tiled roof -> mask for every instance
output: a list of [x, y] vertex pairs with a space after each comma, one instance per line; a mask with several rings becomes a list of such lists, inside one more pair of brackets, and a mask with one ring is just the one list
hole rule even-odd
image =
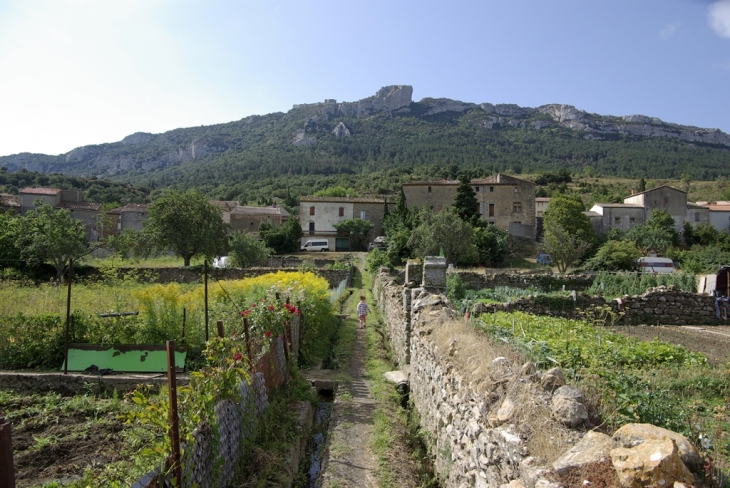
[[0, 206], [9, 207], [20, 207], [20, 204], [17, 197], [12, 195], [0, 195]]
[[709, 207], [706, 205], [701, 205], [696, 203], [688, 202], [687, 201], [687, 206], [688, 208], [701, 209], [706, 209]]
[[59, 204], [58, 207], [73, 210], [86, 210], [99, 211], [102, 207], [102, 203], [88, 202], [74, 202], [64, 201]]
[[535, 200], [537, 202], [549, 202], [550, 200], [550, 198], [546, 197], [536, 197]]
[[452, 185], [458, 185], [460, 181], [456, 180], [437, 180], [433, 181], [428, 180], [424, 181], [420, 181], [405, 183], [403, 183], [403, 186], [427, 186], [425, 185], [432, 186], [443, 185], [447, 186]]
[[684, 193], [686, 194], [687, 193], [683, 191], [673, 187], [671, 187], [667, 185], [662, 185], [642, 192], [635, 193], [625, 198], [630, 198], [635, 196], [644, 194], [655, 191], [655, 190], [663, 188], [668, 188], [678, 192]]
[[222, 208], [227, 211], [229, 211], [238, 206], [238, 202], [234, 201], [224, 201], [210, 200], [209, 202]]
[[265, 207], [243, 206], [236, 206], [231, 212], [232, 214], [251, 215], [282, 215], [280, 207]]
[[376, 203], [383, 204], [385, 199], [359, 197], [357, 198], [339, 197], [326, 197], [308, 196], [300, 197], [300, 202], [331, 202], [354, 203]]
[[19, 193], [24, 194], [50, 195], [58, 195], [62, 190], [55, 188], [39, 188], [27, 187], [20, 190]]
[[716, 205], [708, 205], [707, 208], [708, 208], [712, 211], [723, 211], [730, 212], [730, 204], [725, 204], [721, 205], [720, 204]]

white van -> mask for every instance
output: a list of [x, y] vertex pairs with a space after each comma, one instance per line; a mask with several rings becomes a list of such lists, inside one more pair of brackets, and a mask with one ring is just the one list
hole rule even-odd
[[299, 249], [302, 251], [310, 251], [308, 252], [317, 251], [323, 251], [321, 252], [329, 251], [329, 245], [327, 240], [309, 240]]
[[652, 257], [642, 257], [638, 260], [640, 269], [642, 272], [663, 273], [672, 273], [676, 270], [673, 262], [670, 258]]

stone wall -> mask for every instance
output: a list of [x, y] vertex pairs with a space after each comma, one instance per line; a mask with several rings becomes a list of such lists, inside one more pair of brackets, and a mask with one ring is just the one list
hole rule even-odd
[[487, 269], [484, 273], [457, 271], [461, 278], [468, 286], [474, 289], [492, 288], [500, 286], [505, 286], [525, 289], [533, 286], [545, 291], [552, 291], [562, 289], [563, 284], [567, 290], [584, 290], [589, 288], [593, 283], [595, 276], [591, 274], [582, 275], [565, 275], [553, 274], [550, 270], [521, 273]]
[[[559, 368], [538, 372], [530, 362], [521, 364], [521, 358], [505, 346], [501, 348], [463, 322], [445, 297], [420, 288], [405, 288], [384, 270], [374, 279], [373, 290], [403, 371], [408, 372], [411, 398], [438, 474], [446, 488], [487, 487], [514, 488], [558, 488], [565, 485], [558, 481], [563, 474], [584, 472], [596, 463], [610, 462], [624, 487], [640, 486], [639, 479], [652, 479], [651, 486], [671, 485], [676, 481], [687, 484], [695, 483], [689, 467], [697, 472], [702, 464], [694, 446], [683, 436], [648, 424], [628, 424], [611, 436], [593, 431], [580, 390], [567, 384]], [[636, 467], [624, 461], [629, 457], [640, 460]]]
[[[672, 286], [651, 288], [645, 294], [638, 296], [627, 296], [608, 301], [601, 297], [578, 294], [574, 306], [571, 299], [559, 300], [548, 297], [525, 297], [510, 303], [486, 305], [478, 304], [477, 312], [512, 311], [521, 311], [537, 315], [573, 317], [587, 316], [621, 324], [676, 325], [702, 325], [725, 324], [726, 322], [716, 318], [715, 305], [715, 298], [707, 295], [700, 295], [679, 290]], [[606, 307], [610, 307], [611, 314], [607, 314]]]

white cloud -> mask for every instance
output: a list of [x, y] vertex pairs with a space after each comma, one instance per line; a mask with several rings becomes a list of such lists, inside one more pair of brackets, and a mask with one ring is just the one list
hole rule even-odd
[[730, 0], [720, 0], [708, 6], [708, 20], [711, 27], [719, 36], [723, 37], [730, 38]]
[[661, 29], [659, 34], [662, 39], [666, 39], [670, 37], [675, 34], [678, 29], [682, 24], [678, 22], [674, 22], [667, 25]]

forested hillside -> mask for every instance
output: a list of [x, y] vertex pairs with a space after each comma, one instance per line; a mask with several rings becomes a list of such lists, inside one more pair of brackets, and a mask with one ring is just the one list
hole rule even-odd
[[[476, 177], [498, 172], [533, 174], [564, 168], [575, 174], [592, 174], [636, 179], [685, 178], [712, 180], [730, 175], [730, 146], [671, 137], [631, 135], [624, 130], [600, 133], [583, 124], [566, 126], [559, 117], [549, 115], [549, 110], [502, 106], [466, 104], [449, 100], [424, 99], [417, 103], [408, 103], [394, 110], [379, 109], [357, 114], [334, 105], [319, 104], [297, 107], [288, 112], [248, 117], [237, 122], [176, 130], [159, 135], [136, 133], [120, 142], [79, 148], [60, 156], [22, 154], [0, 158], [0, 165], [11, 171], [21, 169], [108, 178], [154, 189], [166, 187], [198, 188], [211, 198], [256, 201], [272, 197], [301, 196], [340, 182], [370, 193], [390, 193], [405, 181], [429, 178], [454, 178], [459, 170], [468, 170]], [[582, 113], [580, 122], [588, 121], [598, 128], [620, 123], [623, 129], [656, 129], [655, 119], [614, 118]], [[659, 122], [662, 133], [677, 134], [685, 127]], [[377, 97], [345, 105], [372, 103]], [[552, 110], [567, 106], [545, 106]]]

